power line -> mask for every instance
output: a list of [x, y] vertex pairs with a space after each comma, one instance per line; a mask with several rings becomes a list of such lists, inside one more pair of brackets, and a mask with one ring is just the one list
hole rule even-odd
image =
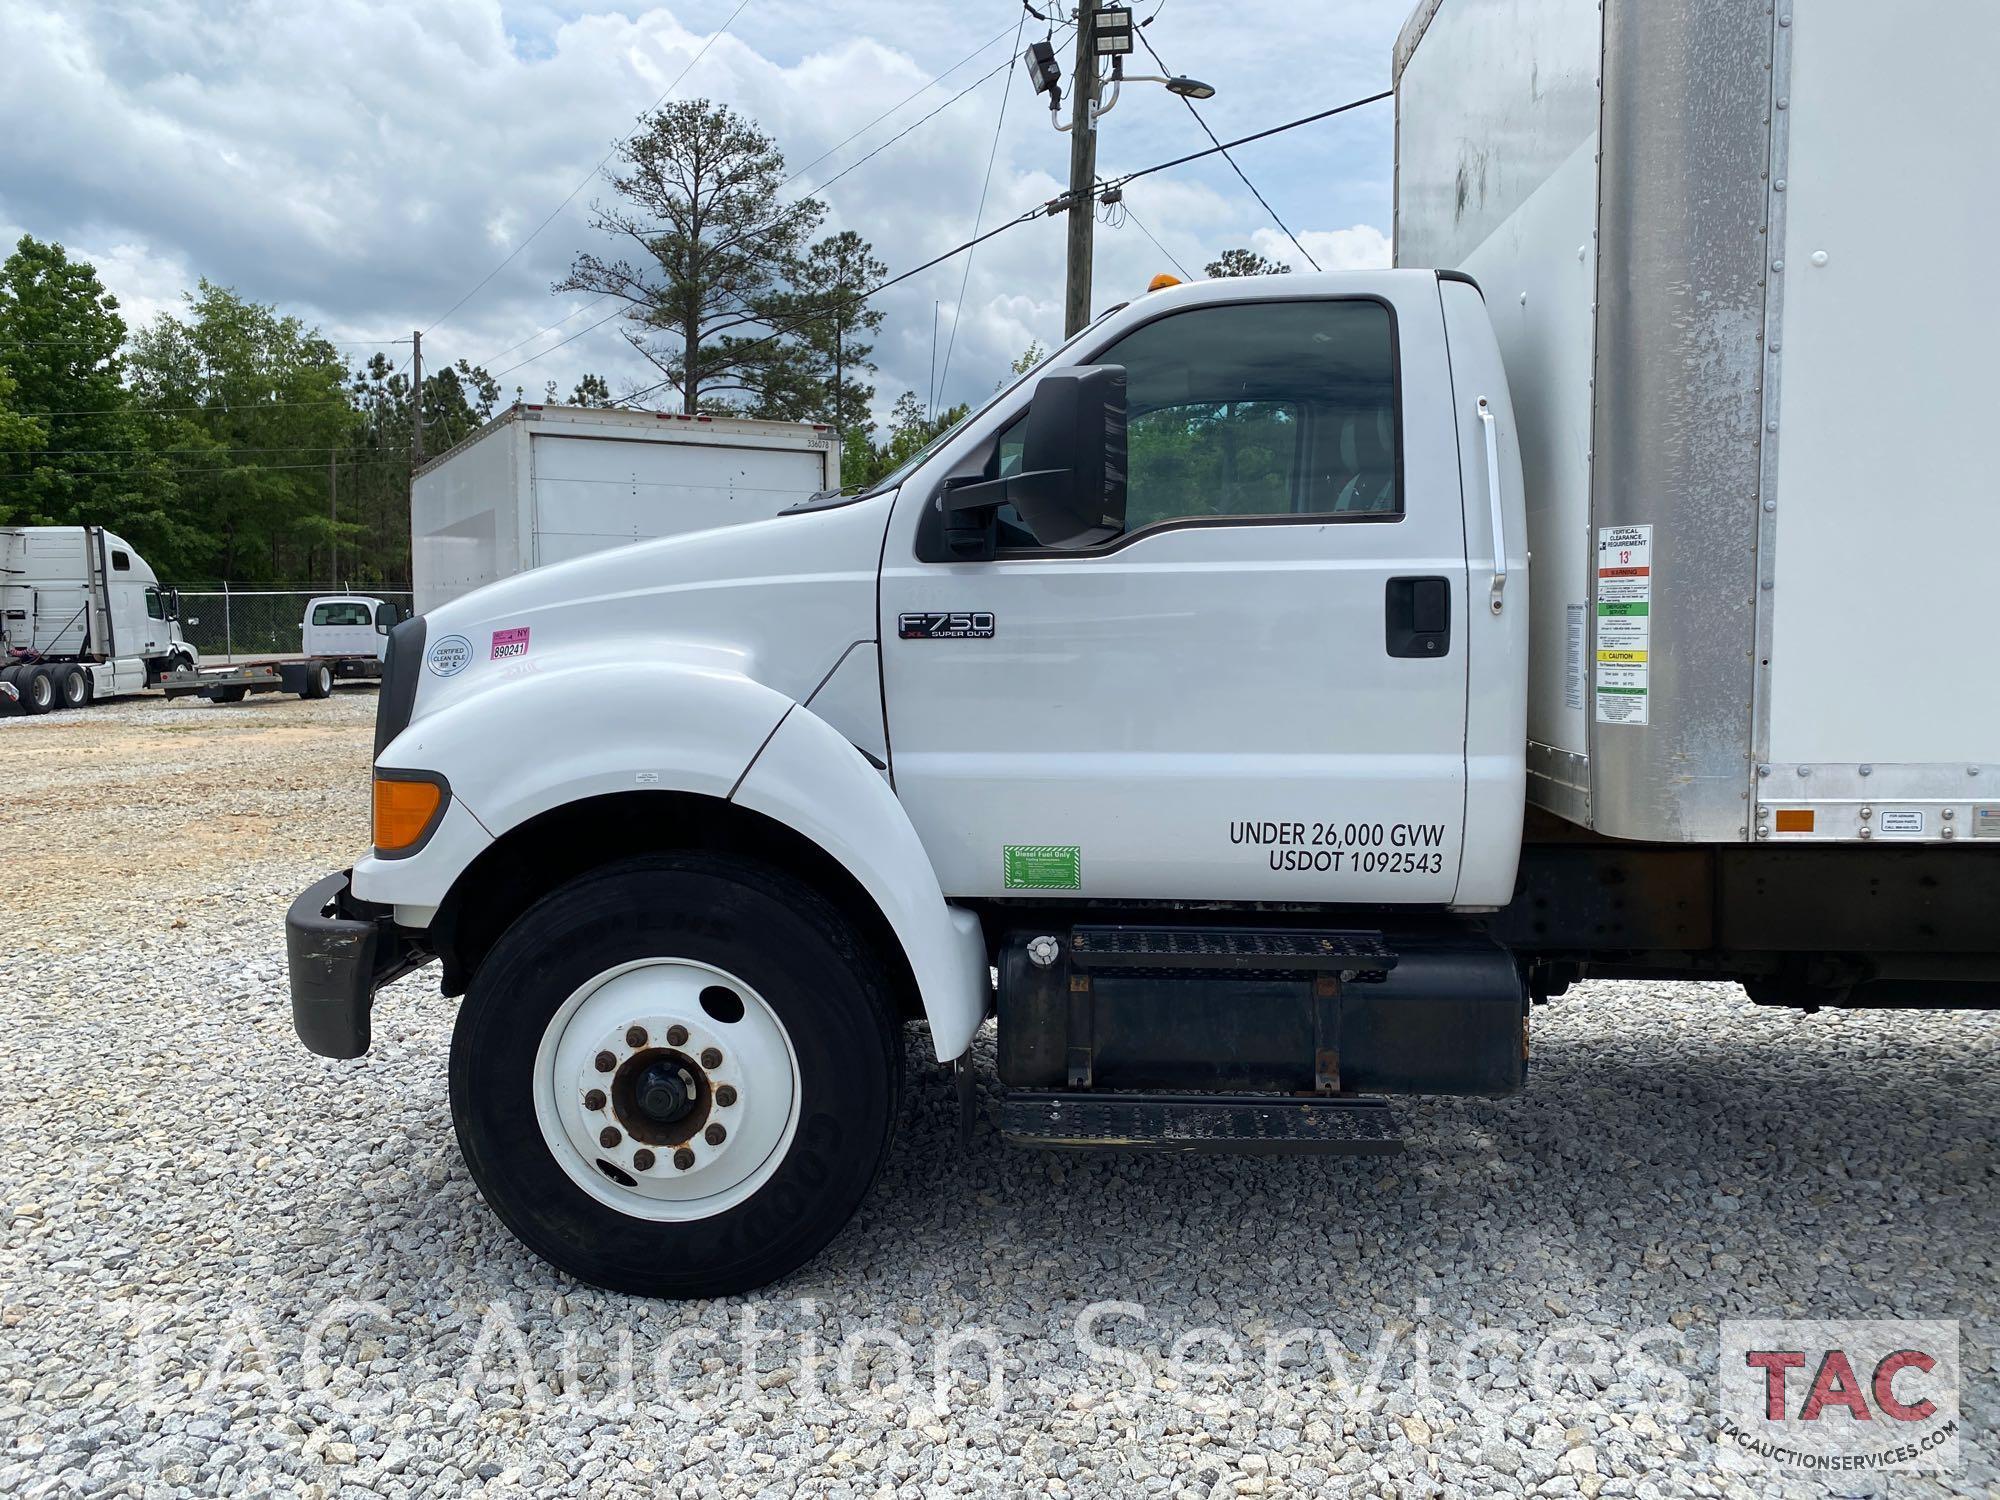
[[[979, 231], [990, 188], [990, 183], [1012, 90], [1010, 77], [1003, 82], [1000, 107], [972, 228], [975, 237]], [[943, 366], [936, 385], [936, 398], [942, 401], [944, 384], [947, 379], [973, 261], [973, 254], [968, 250], [966, 257]], [[1028, 17], [1025, 7], [1015, 30], [1013, 46], [1008, 62], [1010, 68]]]
[[[565, 210], [578, 194], [597, 177], [615, 153], [638, 133], [634, 130], [618, 140], [552, 211], [495, 266], [443, 314], [422, 330], [426, 335], [447, 320], [481, 290]], [[712, 34], [645, 113], [659, 108], [706, 53], [729, 29], [751, 0], [739, 0], [736, 8], [718, 30]]]
[[[1008, 34], [1008, 29], [1004, 27], [995, 35], [840, 142], [793, 172], [777, 186], [780, 190], [869, 131], [988, 49], [996, 42]], [[990, 72], [972, 84], [974, 88], [992, 76]], [[1005, 65], [1011, 67], [1014, 60], [1011, 53]]]
[[[1323, 269], [1224, 147], [1191, 99], [1181, 94], [1181, 102], [1235, 173], [1316, 272]], [[1172, 74], [1142, 28], [1134, 33], [1164, 74]]]
[[496, 381], [516, 370], [520, 369], [573, 342], [607, 323], [626, 315], [629, 309], [622, 304], [606, 316], [586, 326], [555, 344], [500, 371], [492, 373], [490, 377]]
[[[52, 473], [67, 478], [144, 478], [167, 474], [177, 475], [230, 473], [245, 470], [257, 473], [303, 470], [325, 473], [325, 462], [299, 464], [257, 465], [222, 464], [194, 467], [172, 466], [149, 466], [136, 472], [132, 469], [81, 471], [48, 467], [17, 474], [0, 474], [0, 481], [22, 481], [35, 478], [44, 473]], [[348, 460], [350, 467], [365, 464], [407, 464], [407, 456], [399, 454], [374, 458], [357, 458]]]
[[1143, 235], [1189, 280], [1197, 279], [1153, 233], [1131, 208], [1129, 198], [1121, 200], [1125, 219], [1140, 229]]
[[[1008, 29], [1003, 27], [1000, 31], [885, 111], [879, 114], [847, 137], [791, 173], [777, 185], [777, 190], [781, 190], [829, 157], [837, 153], [932, 88], [991, 47], [995, 43], [1008, 35]], [[898, 134], [812, 190], [801, 200], [801, 204], [824, 189], [829, 184], [850, 172], [921, 125], [969, 91], [975, 89], [993, 76], [998, 68], [983, 75], [965, 90], [957, 94]], [[591, 302], [501, 351], [478, 362], [482, 366], [510, 354], [541, 336], [602, 302], [611, 293], [606, 293]], [[566, 339], [557, 344], [500, 372], [494, 378], [510, 373], [573, 340]], [[800, 204], [794, 204], [770, 223], [747, 233], [754, 234], [766, 233], [799, 209]], [[586, 333], [612, 319], [606, 318], [581, 331]], [[1011, 55], [1001, 68], [1011, 67], [1013, 59]]]
[[612, 294], [606, 293], [575, 309], [516, 343], [485, 358], [475, 361], [475, 366], [481, 368], [508, 355], [532, 342], [536, 339], [599, 305]]
[[[1099, 185], [1098, 193], [1107, 188], [1119, 188], [1142, 177], [1209, 156], [1335, 116], [1393, 97], [1393, 90], [1386, 90], [1225, 142], [1219, 142], [1212, 148], [1183, 155], [1126, 173]], [[1060, 204], [1067, 200], [1062, 198], [1055, 201]]]
[[[924, 272], [1007, 231], [1045, 216], [1048, 211], [1046, 206], [1037, 206], [922, 263], [852, 295], [849, 301], [864, 303], [885, 290]], [[740, 352], [744, 352], [808, 325], [824, 310], [819, 310], [775, 327], [772, 332], [744, 345]], [[632, 402], [673, 382], [662, 380], [630, 393], [625, 399]]]

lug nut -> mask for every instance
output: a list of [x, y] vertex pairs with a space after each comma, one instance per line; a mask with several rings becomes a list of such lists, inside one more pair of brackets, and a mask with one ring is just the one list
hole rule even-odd
[[719, 1049], [711, 1047], [703, 1050], [700, 1055], [701, 1065], [705, 1068], [713, 1069], [721, 1065], [723, 1056]]
[[653, 1151], [642, 1149], [635, 1153], [633, 1160], [633, 1165], [635, 1169], [642, 1172], [650, 1170], [655, 1164], [656, 1159]]
[[737, 1102], [737, 1092], [732, 1085], [723, 1085], [715, 1091], [715, 1103], [720, 1107], [731, 1107]]
[[592, 1111], [598, 1111], [603, 1109], [607, 1101], [606, 1095], [602, 1090], [592, 1089], [584, 1096], [583, 1104], [586, 1109]]
[[675, 1025], [670, 1027], [666, 1035], [668, 1043], [673, 1046], [684, 1046], [690, 1037], [686, 1028], [680, 1025]]
[[599, 1139], [601, 1146], [607, 1149], [616, 1147], [620, 1142], [622, 1138], [620, 1131], [616, 1128], [607, 1126], [600, 1132]]
[[608, 1073], [614, 1071], [616, 1064], [616, 1058], [609, 1050], [598, 1052], [595, 1059], [595, 1066], [598, 1072]]
[[648, 1035], [644, 1027], [635, 1025], [627, 1029], [625, 1040], [628, 1046], [636, 1049], [646, 1046]]
[[726, 1130], [720, 1123], [709, 1125], [704, 1133], [704, 1138], [709, 1145], [720, 1146], [726, 1138]]
[[675, 1152], [673, 1161], [676, 1168], [684, 1171], [693, 1167], [695, 1163], [695, 1153], [690, 1149], [683, 1147]]

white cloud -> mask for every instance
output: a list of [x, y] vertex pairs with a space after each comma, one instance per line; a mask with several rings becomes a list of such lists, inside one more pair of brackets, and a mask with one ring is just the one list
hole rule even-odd
[[[345, 0], [249, 9], [219, 0], [72, 0], [61, 7], [0, 6], [0, 136], [9, 142], [0, 184], [0, 230], [59, 239], [91, 258], [132, 315], [150, 316], [201, 275], [316, 321], [331, 338], [401, 337], [438, 319], [556, 206], [698, 53], [735, 0], [689, 0], [585, 13], [577, 3]], [[944, 83], [803, 176], [800, 189], [821, 182], [1007, 57], [1015, 0], [752, 0], [731, 33], [713, 43], [676, 92], [724, 100], [756, 120], [802, 165], [991, 37], [994, 44]], [[1337, 7], [1254, 0], [1214, 8], [1181, 0], [1146, 32], [1172, 64], [1218, 85], [1203, 114], [1224, 139], [1382, 88], [1407, 0], [1363, 0]], [[829, 188], [829, 226], [858, 229], [897, 272], [969, 237], [1003, 85], [998, 76]], [[1325, 266], [1386, 264], [1390, 115], [1380, 106], [1241, 148], [1236, 157]], [[1096, 305], [1127, 298], [1173, 261], [1194, 272], [1223, 248], [1243, 243], [1297, 263], [1297, 254], [1227, 168], [1212, 160], [1143, 178], [1128, 190], [1134, 222], [1098, 229]], [[979, 399], [1027, 344], [1061, 337], [1062, 219], [1036, 219], [981, 246], [971, 264], [944, 400]], [[595, 182], [424, 342], [429, 359], [492, 358], [582, 304], [548, 289], [593, 239], [586, 217]], [[1058, 193], [1069, 147], [1014, 67], [1011, 97], [983, 223], [991, 228]], [[965, 263], [954, 259], [883, 294], [878, 406], [929, 381], [933, 304], [947, 342]], [[1178, 99], [1136, 86], [1103, 123], [1099, 171], [1107, 177], [1206, 145]], [[493, 364], [554, 350], [502, 378], [536, 393], [547, 378], [565, 391], [585, 369], [636, 382], [648, 371], [607, 326], [555, 347], [600, 314], [577, 317]]]
[[[1346, 229], [1299, 232], [1299, 242], [1324, 271], [1382, 269], [1391, 266], [1391, 247], [1388, 235], [1374, 225], [1358, 224]], [[1251, 238], [1250, 248], [1290, 265], [1296, 270], [1309, 269], [1308, 263], [1290, 239], [1276, 229], [1259, 229]]]

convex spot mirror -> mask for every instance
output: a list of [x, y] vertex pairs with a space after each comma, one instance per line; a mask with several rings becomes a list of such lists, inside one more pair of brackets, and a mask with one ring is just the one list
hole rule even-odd
[[1124, 529], [1126, 502], [1126, 372], [1122, 366], [1085, 366], [1050, 371], [1037, 382], [1024, 430], [1020, 468], [1013, 474], [989, 480], [948, 481], [943, 501], [952, 549], [960, 555], [992, 555], [993, 517], [1001, 505], [1010, 503], [1041, 546], [1064, 549], [1084, 548], [1111, 539]]

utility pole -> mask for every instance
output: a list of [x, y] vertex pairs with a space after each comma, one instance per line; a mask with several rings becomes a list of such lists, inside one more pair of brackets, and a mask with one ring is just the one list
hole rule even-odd
[[336, 589], [339, 587], [337, 525], [337, 450], [329, 449], [329, 508], [330, 530], [331, 577]]
[[1068, 203], [1065, 337], [1074, 335], [1090, 322], [1092, 297], [1092, 264], [1094, 249], [1096, 132], [1094, 115], [1098, 92], [1098, 67], [1095, 49], [1095, 12], [1098, 0], [1079, 0], [1071, 101], [1072, 115]]
[[424, 461], [424, 442], [422, 401], [423, 371], [421, 345], [421, 331], [413, 331], [412, 456], [413, 469]]

